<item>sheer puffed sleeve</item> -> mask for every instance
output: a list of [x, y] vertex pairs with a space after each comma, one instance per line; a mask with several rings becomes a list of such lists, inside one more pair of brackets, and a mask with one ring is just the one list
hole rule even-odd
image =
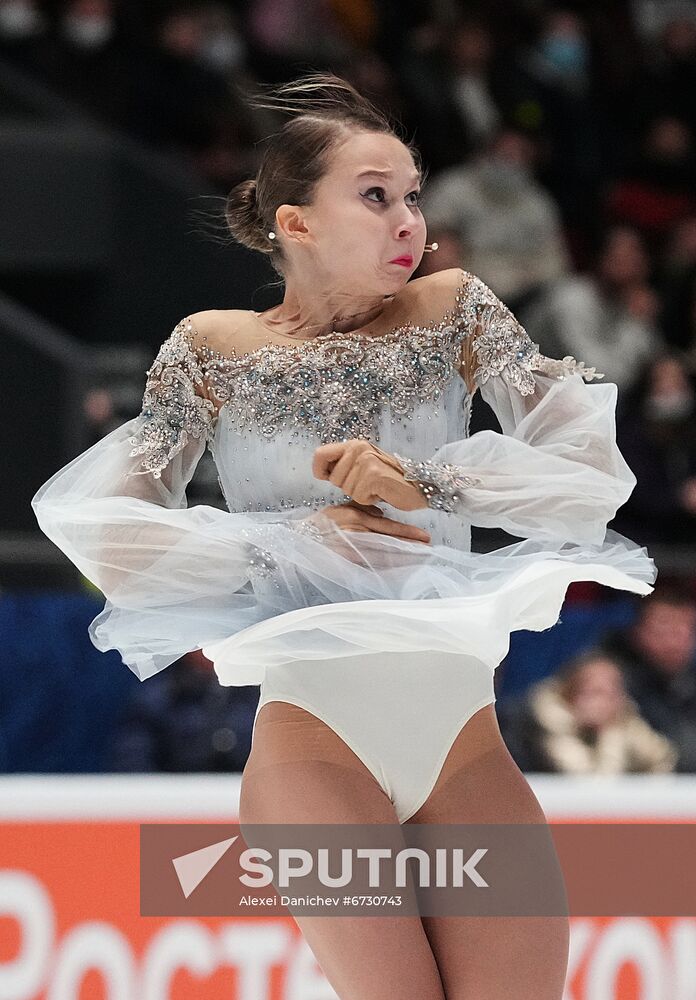
[[[431, 507], [457, 514], [476, 526], [501, 528], [514, 535], [532, 539], [602, 544], [608, 522], [630, 495], [636, 480], [617, 448], [615, 434], [616, 385], [610, 384], [586, 384], [585, 380], [602, 377], [569, 356], [560, 361], [544, 357], [511, 312], [481, 280], [470, 274], [458, 310], [460, 321], [468, 326], [463, 340], [462, 375], [482, 396], [496, 414], [503, 434], [485, 429], [463, 440], [449, 441], [430, 456], [407, 457], [396, 455], [408, 479], [417, 483]], [[459, 287], [463, 272], [453, 270]]]
[[166, 521], [149, 522], [150, 507], [186, 509], [186, 488], [204, 451], [214, 423], [214, 405], [204, 397], [202, 375], [186, 332], [186, 322], [182, 319], [162, 345], [147, 374], [141, 414], [119, 426], [52, 476], [36, 493], [31, 503], [41, 529], [66, 553], [74, 564], [105, 594], [117, 593], [120, 586], [132, 580], [132, 574], [146, 571], [177, 535], [168, 529]]
[[[33, 496], [32, 506], [41, 529], [106, 597], [105, 609], [90, 625], [89, 636], [98, 649], [118, 648], [126, 664], [143, 680], [197, 646], [195, 620], [213, 595], [227, 594], [227, 611], [231, 611], [232, 593], [248, 579], [242, 544], [226, 549], [217, 529], [228, 512], [203, 505], [187, 508], [186, 488], [213, 433], [216, 419], [215, 408], [207, 393], [188, 318], [180, 322], [164, 342], [147, 374], [141, 413], [115, 429], [53, 475]], [[219, 624], [207, 622], [206, 638], [228, 634], [222, 613]]]

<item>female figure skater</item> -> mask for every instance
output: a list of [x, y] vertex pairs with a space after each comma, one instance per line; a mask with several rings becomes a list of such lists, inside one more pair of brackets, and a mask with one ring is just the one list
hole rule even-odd
[[[164, 342], [147, 376], [142, 412], [72, 461], [39, 489], [32, 502], [41, 528], [106, 595], [105, 608], [89, 628], [98, 649], [118, 648], [126, 664], [143, 680], [190, 650], [202, 648], [223, 684], [262, 684], [252, 750], [242, 779], [241, 823], [546, 823], [541, 807], [503, 744], [495, 716], [493, 677], [514, 629], [544, 629], [556, 622], [568, 583], [582, 578], [647, 595], [655, 569], [644, 550], [605, 528], [636, 482], [614, 443], [615, 385], [590, 384], [596, 373], [570, 358], [557, 361], [542, 356], [510, 311], [476, 276], [457, 267], [408, 281], [426, 249], [426, 226], [417, 201], [423, 175], [417, 151], [350, 84], [329, 74], [310, 74], [257, 104], [287, 112], [288, 120], [265, 148], [257, 177], [232, 189], [225, 212], [232, 235], [245, 246], [266, 253], [286, 284], [283, 302], [265, 312], [208, 309], [183, 318]], [[561, 917], [386, 917], [299, 917], [301, 929], [340, 1000], [455, 1000], [560, 1000], [566, 972], [569, 924]], [[213, 452], [228, 510], [186, 503], [185, 489], [207, 444]], [[522, 540], [490, 554], [471, 553], [470, 525], [501, 526]], [[477, 389], [498, 416], [502, 432], [467, 433], [471, 399]]]

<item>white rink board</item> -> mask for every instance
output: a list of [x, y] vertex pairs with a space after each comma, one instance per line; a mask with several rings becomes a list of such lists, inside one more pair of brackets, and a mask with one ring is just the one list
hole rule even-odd
[[[235, 773], [228, 776], [218, 774], [86, 775], [8, 775], [0, 777], [0, 821], [55, 819], [117, 819], [144, 822], [160, 818], [237, 819], [242, 774]], [[538, 775], [528, 774], [527, 778], [549, 819], [598, 817], [669, 819], [696, 819], [696, 775], [646, 775], [569, 777], [561, 775]]]

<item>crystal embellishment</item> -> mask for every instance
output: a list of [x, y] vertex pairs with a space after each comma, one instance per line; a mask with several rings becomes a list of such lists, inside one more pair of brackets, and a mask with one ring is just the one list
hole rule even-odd
[[447, 463], [436, 463], [429, 460], [413, 460], [394, 453], [395, 457], [404, 468], [404, 478], [415, 483], [425, 497], [431, 508], [453, 513], [458, 509], [459, 502], [464, 499], [460, 492], [480, 484], [482, 480], [464, 473], [460, 467]]
[[166, 465], [192, 439], [204, 438], [212, 448], [217, 420], [223, 410], [236, 429], [252, 428], [267, 439], [289, 428], [309, 434], [320, 443], [358, 438], [379, 442], [379, 416], [386, 405], [394, 418], [412, 419], [418, 404], [435, 403], [462, 366], [462, 348], [470, 342], [474, 384], [481, 386], [491, 377], [503, 375], [523, 396], [535, 392], [535, 370], [560, 380], [577, 373], [587, 380], [603, 376], [568, 355], [560, 361], [544, 357], [512, 313], [479, 278], [461, 269], [451, 306], [438, 322], [422, 326], [408, 323], [376, 336], [340, 332], [287, 345], [267, 343], [250, 351], [226, 355], [210, 347], [185, 316], [164, 343], [148, 373], [139, 429], [130, 439], [133, 455], [144, 455], [138, 472], [150, 472], [158, 479]]
[[[570, 375], [580, 374], [586, 380], [604, 377], [593, 367], [587, 367], [569, 355], [560, 360], [549, 358], [540, 353], [538, 344], [534, 343], [509, 308], [502, 303], [487, 285], [478, 278], [473, 277], [467, 309], [470, 315], [471, 331], [474, 335], [472, 344], [477, 363], [473, 378], [480, 387], [492, 376], [504, 375], [522, 395], [531, 395], [535, 390], [534, 370], [562, 381]], [[476, 334], [477, 326], [481, 332]]]
[[129, 456], [145, 455], [140, 467], [140, 473], [152, 473], [155, 478], [160, 478], [163, 470], [175, 455], [184, 449], [190, 438], [209, 440], [215, 421], [215, 405], [196, 390], [197, 386], [203, 393], [204, 375], [197, 356], [190, 344], [191, 324], [182, 319], [163, 343], [147, 374], [141, 414], [144, 419], [138, 431], [128, 441], [134, 446]]
[[458, 356], [457, 342], [449, 328], [405, 327], [399, 337], [352, 337], [340, 333], [292, 345], [267, 344], [247, 354], [229, 357], [206, 346], [199, 349], [211, 393], [225, 409], [226, 417], [239, 429], [255, 426], [265, 438], [272, 438], [290, 425], [309, 433], [322, 443], [360, 438], [377, 440], [377, 416], [386, 404], [396, 416], [410, 416], [419, 402], [436, 402], [455, 373]]

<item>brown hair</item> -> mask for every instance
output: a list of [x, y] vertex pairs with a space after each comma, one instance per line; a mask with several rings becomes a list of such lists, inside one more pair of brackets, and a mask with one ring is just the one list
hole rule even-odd
[[566, 703], [571, 703], [576, 696], [582, 681], [582, 676], [587, 666], [598, 661], [607, 661], [613, 664], [623, 678], [621, 666], [614, 656], [600, 647], [595, 647], [575, 656], [558, 670], [556, 677], [559, 693]]
[[409, 150], [423, 182], [424, 174], [419, 153], [413, 143], [404, 139], [399, 122], [393, 122], [346, 80], [330, 73], [308, 73], [294, 81], [262, 91], [250, 100], [251, 106], [276, 111], [290, 116], [290, 120], [269, 138], [255, 177], [235, 185], [226, 197], [224, 213], [227, 229], [235, 241], [251, 249], [271, 255], [271, 262], [276, 271], [283, 277], [284, 254], [278, 240], [271, 240], [267, 234], [275, 227], [275, 212], [281, 204], [310, 205], [316, 184], [329, 169], [331, 152], [354, 130], [373, 132], [396, 136]]

